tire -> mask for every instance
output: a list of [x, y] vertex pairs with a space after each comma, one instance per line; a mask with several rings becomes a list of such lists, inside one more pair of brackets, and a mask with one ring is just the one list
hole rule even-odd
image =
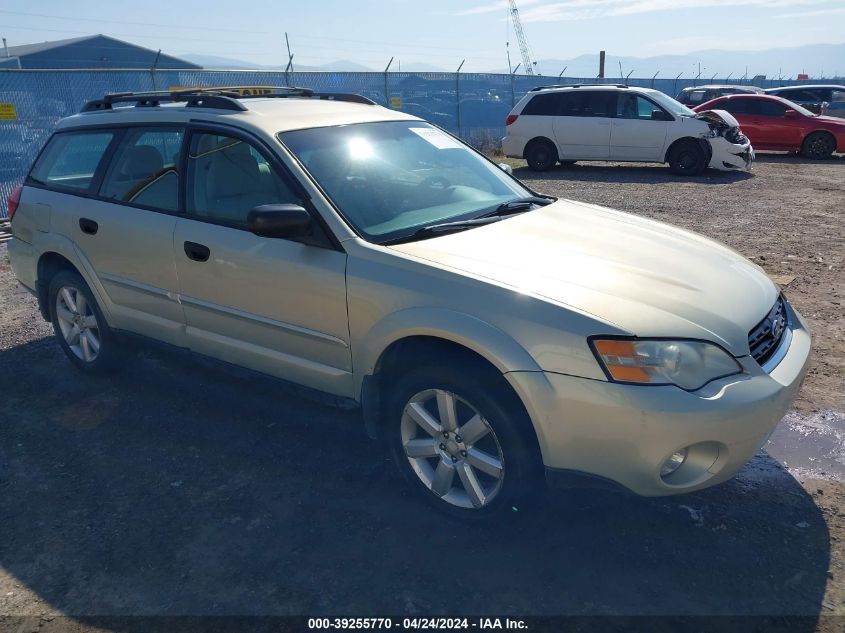
[[63, 350], [73, 364], [80, 370], [90, 373], [99, 373], [114, 369], [119, 362], [119, 349], [113, 333], [109, 327], [89, 287], [78, 273], [71, 271], [61, 271], [51, 279], [48, 291], [49, 313], [56, 337]]
[[525, 158], [530, 169], [541, 172], [550, 170], [558, 162], [558, 155], [557, 150], [553, 143], [547, 140], [540, 139], [531, 141], [525, 151]]
[[827, 159], [832, 155], [836, 148], [836, 142], [833, 136], [826, 132], [813, 132], [806, 137], [803, 142], [801, 148], [801, 155], [807, 158], [815, 160], [823, 160]]
[[682, 176], [698, 176], [707, 168], [707, 157], [704, 151], [695, 140], [690, 139], [680, 141], [673, 145], [669, 152], [667, 159], [671, 170], [674, 174]]
[[[426, 363], [410, 369], [390, 385], [389, 397], [384, 410], [385, 435], [389, 440], [393, 460], [418, 497], [451, 517], [466, 521], [489, 521], [503, 518], [515, 508], [525, 508], [543, 487], [542, 463], [531, 423], [516, 395], [501, 374], [487, 367], [465, 362], [460, 358], [452, 364]], [[443, 422], [450, 417], [441, 413], [451, 409], [458, 424]]]

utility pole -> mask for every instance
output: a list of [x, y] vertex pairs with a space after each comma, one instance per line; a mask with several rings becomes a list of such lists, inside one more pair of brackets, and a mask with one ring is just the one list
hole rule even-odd
[[620, 80], [624, 80], [624, 78], [621, 61], [620, 59], [619, 62]]
[[286, 66], [286, 72], [293, 72], [293, 67], [292, 62], [293, 56], [291, 53], [289, 41], [288, 34], [289, 33], [285, 32], [285, 37], [288, 56], [288, 62]]
[[460, 79], [460, 72], [465, 62], [464, 58], [456, 70], [456, 115], [458, 135], [460, 138], [461, 134], [461, 111], [460, 88], [459, 77]]
[[597, 78], [602, 79], [605, 77], [605, 62], [606, 54], [604, 50], [601, 50], [599, 54], [599, 73]]
[[390, 99], [388, 85], [388, 72], [391, 65], [394, 59], [393, 55], [389, 61], [384, 71], [384, 91], [386, 103], [389, 108], [390, 105]]

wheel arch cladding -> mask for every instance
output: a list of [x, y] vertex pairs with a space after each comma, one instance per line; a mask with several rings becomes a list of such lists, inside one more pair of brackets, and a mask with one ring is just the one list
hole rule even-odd
[[40, 256], [37, 265], [37, 295], [40, 311], [42, 316], [46, 321], [50, 321], [49, 307], [48, 302], [48, 295], [50, 282], [55, 275], [63, 271], [68, 271], [73, 272], [82, 276], [79, 270], [67, 257], [60, 253], [53, 251], [47, 251]]

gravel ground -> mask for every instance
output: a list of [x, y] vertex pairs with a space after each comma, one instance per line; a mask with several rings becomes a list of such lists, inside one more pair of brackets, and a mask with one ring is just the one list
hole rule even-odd
[[760, 263], [770, 274], [795, 276], [786, 293], [809, 320], [816, 338], [813, 366], [796, 405], [767, 446], [738, 477], [718, 487], [682, 497], [649, 500], [603, 492], [550, 492], [541, 511], [519, 509], [499, 526], [461, 527], [429, 513], [405, 492], [380, 446], [364, 438], [358, 414], [312, 403], [269, 380], [249, 378], [174, 352], [135, 350], [124, 372], [101, 379], [75, 373], [38, 315], [35, 300], [13, 282], [5, 246], [0, 246], [0, 373], [5, 387], [0, 405], [0, 629], [91, 631], [112, 628], [89, 619], [99, 615], [219, 615], [582, 614], [803, 615], [791, 629], [841, 631], [845, 616], [845, 489], [841, 468], [845, 465], [845, 375], [842, 298], [845, 291], [844, 160], [813, 164], [772, 154], [760, 158], [754, 176], [717, 174], [681, 181], [660, 166], [577, 165], [538, 177], [521, 167], [516, 173], [540, 191], [606, 205], [678, 224], [721, 240]]

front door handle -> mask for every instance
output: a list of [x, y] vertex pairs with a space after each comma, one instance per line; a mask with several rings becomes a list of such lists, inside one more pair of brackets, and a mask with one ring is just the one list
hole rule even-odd
[[86, 218], [79, 218], [79, 226], [83, 233], [91, 235], [95, 235], [98, 230], [98, 224], [96, 221]]
[[184, 244], [184, 250], [187, 256], [194, 261], [203, 262], [207, 261], [210, 256], [210, 249], [206, 246], [195, 242], [185, 241]]

